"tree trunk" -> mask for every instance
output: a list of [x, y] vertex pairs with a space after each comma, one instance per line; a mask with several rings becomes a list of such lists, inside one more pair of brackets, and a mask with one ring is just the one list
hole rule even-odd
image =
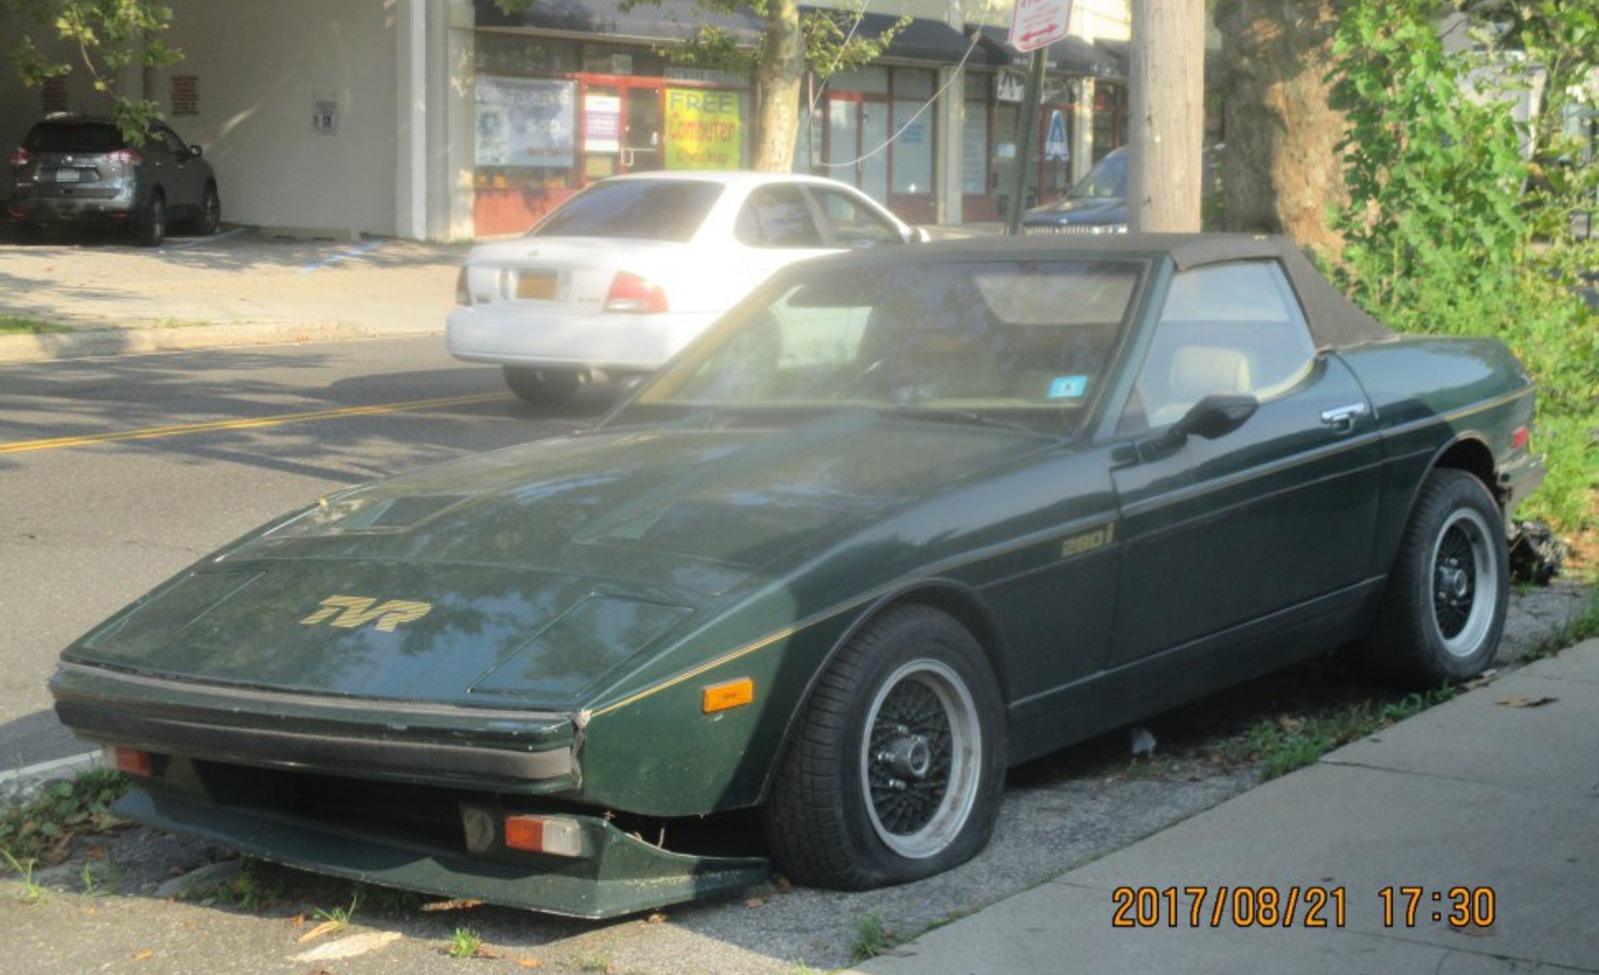
[[760, 101], [753, 169], [766, 172], [790, 172], [792, 168], [799, 127], [799, 106], [803, 67], [798, 0], [772, 0], [768, 11], [756, 69], [757, 89]]
[[1329, 106], [1331, 48], [1339, 0], [1217, 0], [1214, 20], [1223, 40], [1221, 54], [1225, 141], [1219, 162], [1225, 201], [1223, 228], [1233, 231], [1284, 233], [1302, 245], [1336, 257], [1343, 241], [1327, 224], [1327, 207], [1348, 204], [1341, 154], [1335, 147], [1347, 131], [1342, 114]]
[[1133, 231], [1200, 231], [1204, 66], [1204, 0], [1132, 0], [1133, 45], [1130, 78], [1131, 91], [1128, 226]]

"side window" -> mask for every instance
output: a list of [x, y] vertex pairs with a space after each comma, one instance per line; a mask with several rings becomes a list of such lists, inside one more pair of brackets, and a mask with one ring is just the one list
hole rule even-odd
[[811, 187], [810, 191], [818, 201], [831, 235], [837, 246], [856, 248], [886, 243], [903, 243], [899, 229], [858, 199], [840, 191], [826, 188]]
[[760, 187], [750, 194], [735, 224], [735, 234], [740, 241], [751, 246], [775, 248], [821, 248], [825, 246], [820, 232], [813, 218], [810, 207], [798, 186], [793, 184], [774, 184]]
[[1279, 265], [1273, 260], [1212, 266], [1179, 272], [1173, 278], [1121, 428], [1125, 433], [1172, 424], [1201, 399], [1210, 394], [1250, 394], [1263, 402], [1283, 395], [1307, 374], [1316, 354], [1301, 309]]

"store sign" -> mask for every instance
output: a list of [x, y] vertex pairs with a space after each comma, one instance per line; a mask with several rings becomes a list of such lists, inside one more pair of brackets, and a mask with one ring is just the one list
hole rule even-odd
[[742, 98], [739, 92], [668, 88], [666, 92], [666, 127], [665, 164], [667, 169], [734, 169], [742, 167]]
[[1071, 0], [1015, 0], [1009, 43], [1016, 51], [1029, 52], [1042, 48], [1065, 38], [1068, 34], [1068, 23], [1070, 19]]
[[479, 74], [475, 80], [476, 136], [475, 161], [477, 166], [569, 167], [575, 164], [575, 81], [496, 77]]
[[584, 141], [585, 151], [593, 153], [616, 153], [620, 151], [621, 120], [621, 98], [616, 95], [589, 93], [584, 97]]

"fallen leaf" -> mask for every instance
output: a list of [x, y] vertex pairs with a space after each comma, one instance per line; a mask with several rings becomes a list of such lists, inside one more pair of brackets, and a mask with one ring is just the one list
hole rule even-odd
[[483, 904], [482, 899], [466, 898], [434, 902], [422, 905], [420, 910], [433, 912], [442, 911], [449, 911], [475, 908]]
[[1496, 704], [1517, 708], [1539, 707], [1556, 701], [1558, 699], [1550, 696], [1530, 697], [1519, 695], [1514, 695], [1496, 700]]
[[534, 958], [517, 959], [518, 966], [527, 969], [537, 968], [541, 966], [541, 960]]
[[646, 917], [646, 922], [652, 924], [659, 924], [667, 922], [667, 916], [662, 913], [652, 913]]
[[344, 926], [341, 922], [329, 920], [317, 925], [297, 938], [297, 943], [303, 944], [314, 940], [339, 929]]
[[766, 902], [764, 898], [759, 896], [753, 896], [746, 899], [744, 903], [747, 908], [753, 909], [763, 907]]
[[139, 952], [133, 955], [132, 960], [136, 962], [142, 962], [147, 961], [154, 957], [155, 953], [153, 950], [147, 949]]
[[291, 957], [292, 961], [305, 962], [326, 961], [353, 957], [381, 949], [402, 937], [398, 932], [367, 932], [329, 942], [318, 947]]
[[1499, 675], [1497, 669], [1489, 669], [1464, 684], [1464, 688], [1468, 690], [1476, 689], [1487, 686], [1495, 681]]

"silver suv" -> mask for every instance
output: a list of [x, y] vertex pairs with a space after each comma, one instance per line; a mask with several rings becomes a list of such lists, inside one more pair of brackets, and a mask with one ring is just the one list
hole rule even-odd
[[199, 146], [186, 144], [171, 128], [159, 121], [152, 126], [142, 145], [130, 145], [113, 119], [52, 114], [32, 127], [22, 144], [10, 157], [14, 186], [9, 213], [26, 234], [49, 225], [103, 225], [127, 227], [142, 245], [157, 246], [164, 240], [170, 222], [185, 221], [195, 234], [214, 234], [220, 221], [220, 200], [215, 177]]

